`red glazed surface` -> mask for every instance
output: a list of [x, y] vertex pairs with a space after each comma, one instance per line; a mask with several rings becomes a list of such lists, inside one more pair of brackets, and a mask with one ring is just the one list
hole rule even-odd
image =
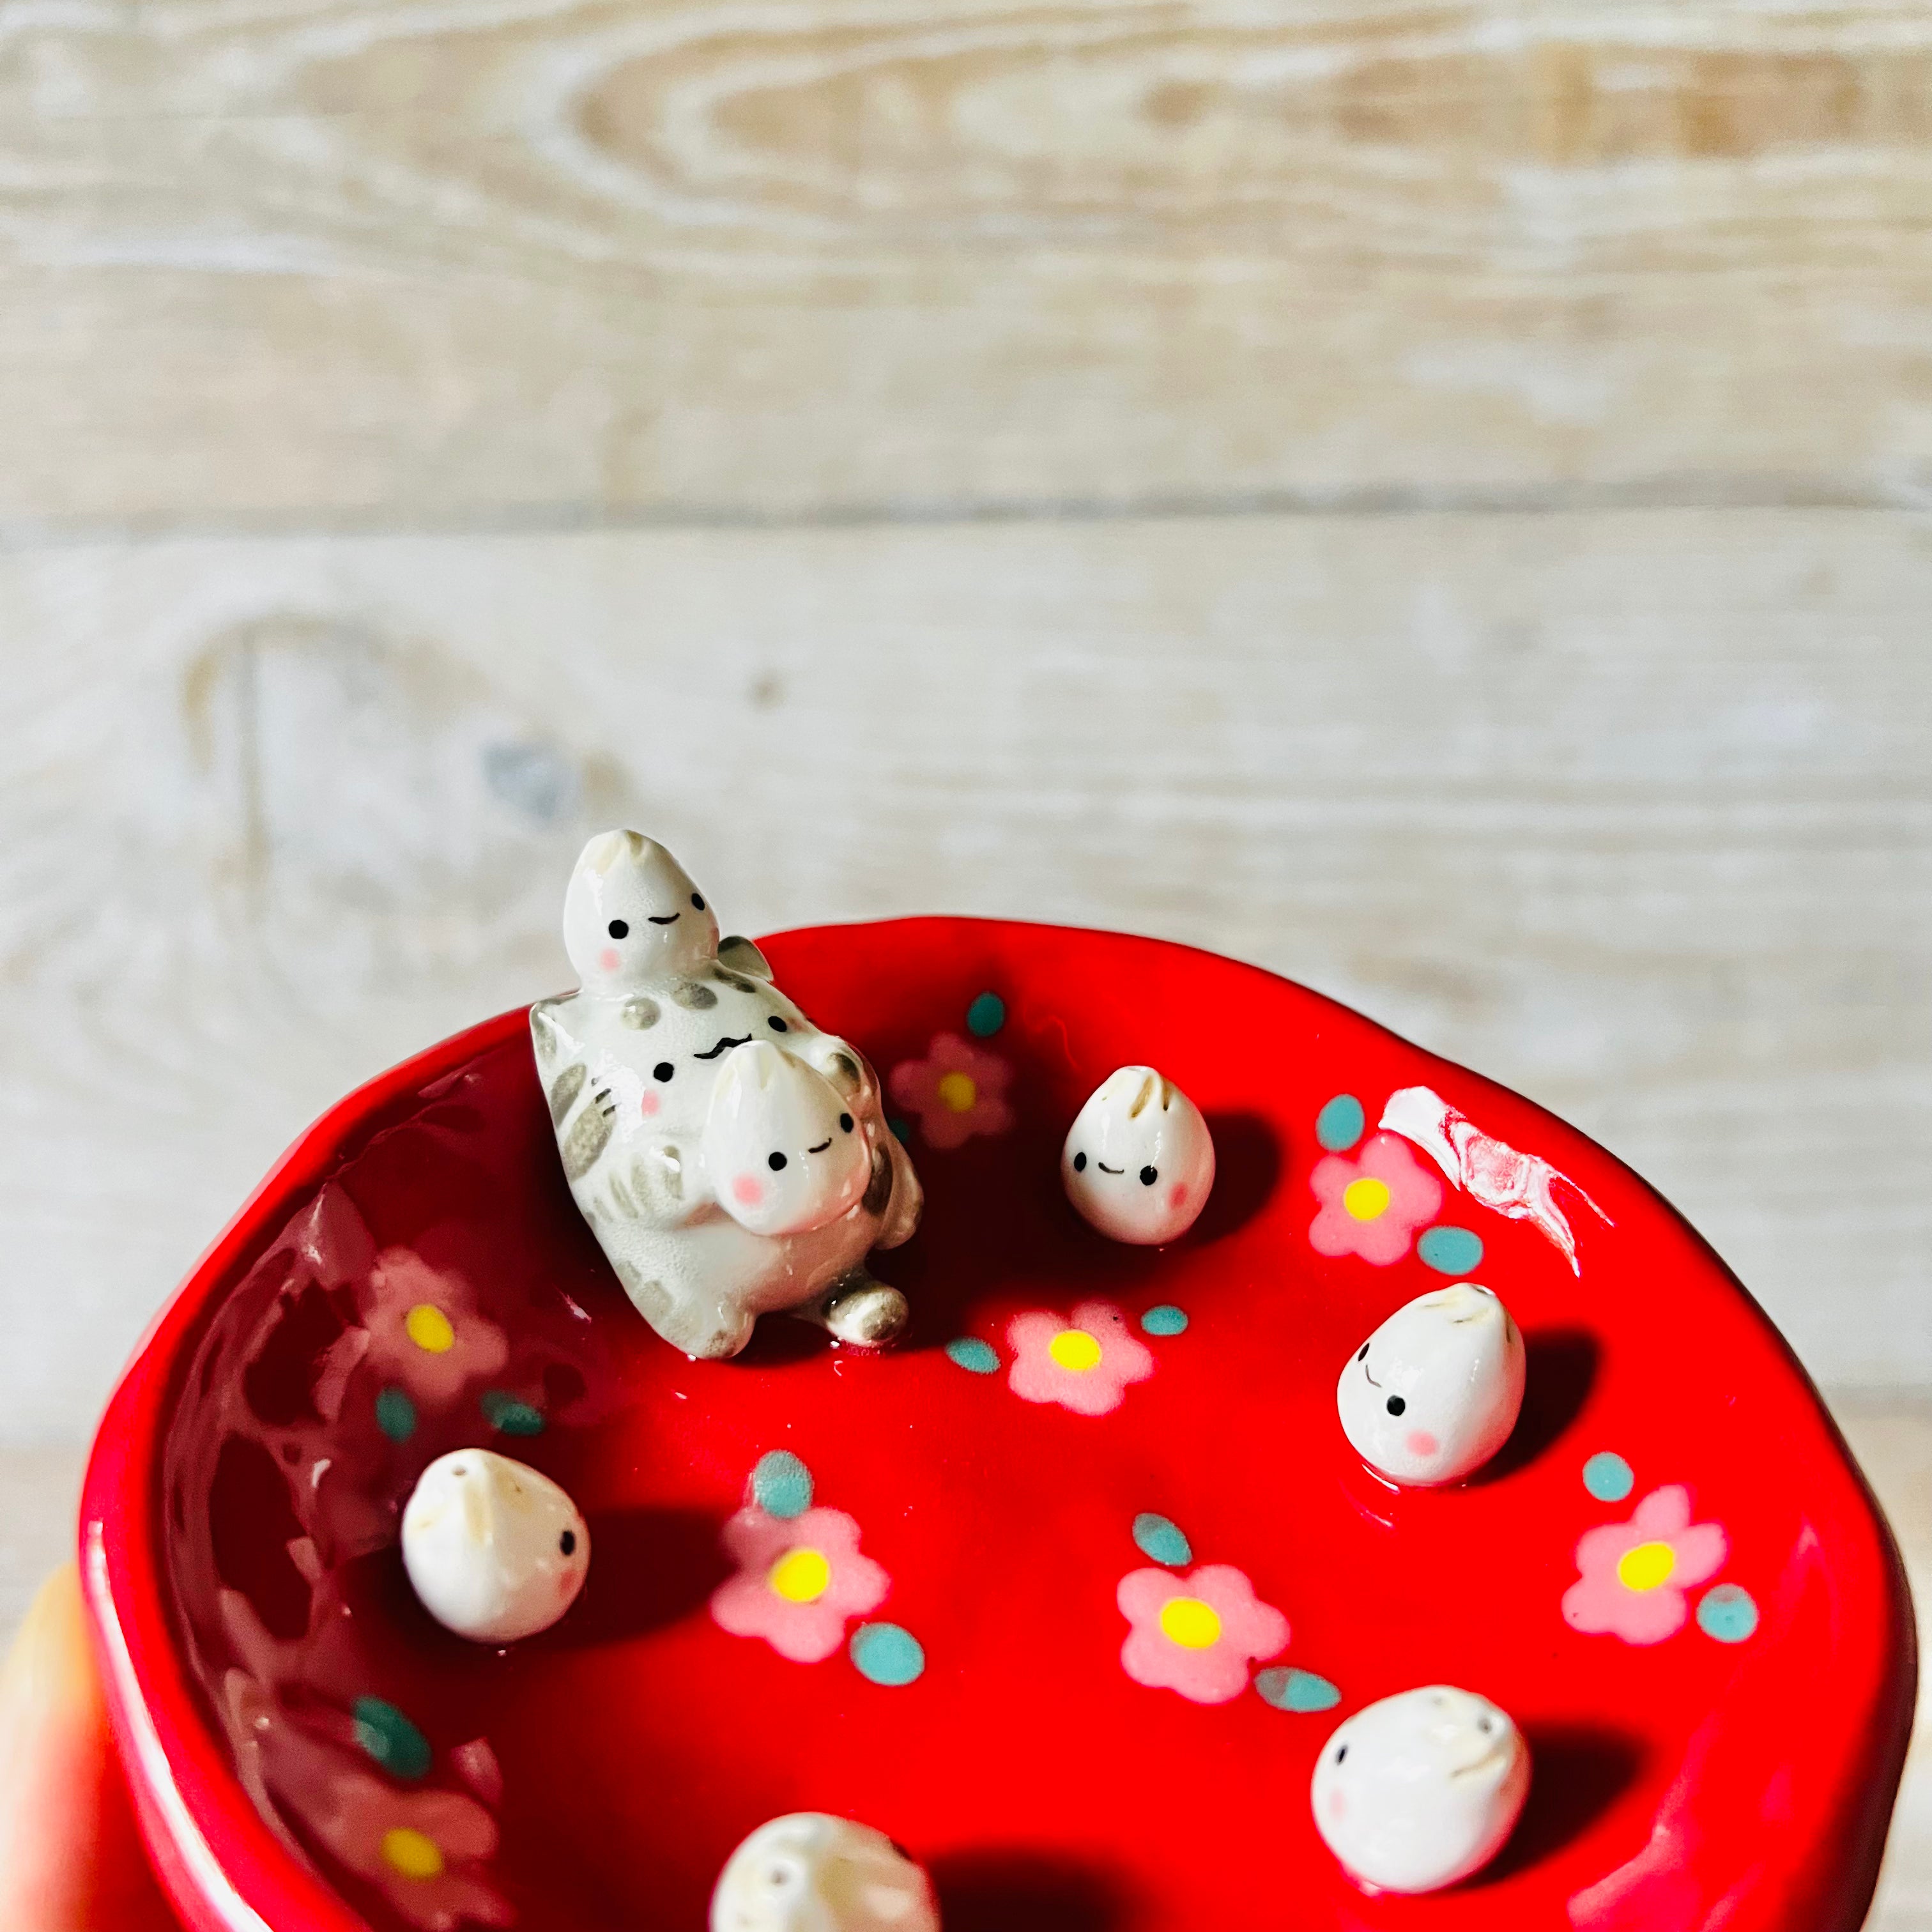
[[[415, 1606], [392, 1545], [328, 1568], [351, 1634], [304, 1694], [326, 1730], [365, 1693], [406, 1712], [432, 1750], [426, 1777], [378, 1790], [463, 1790], [448, 1754], [483, 1734], [502, 1768], [500, 1846], [483, 1870], [529, 1932], [580, 1932], [620, 1923], [698, 1932], [716, 1870], [746, 1831], [780, 1810], [825, 1808], [879, 1825], [935, 1870], [949, 1931], [1190, 1932], [1212, 1926], [1850, 1932], [1868, 1902], [1906, 1742], [1916, 1666], [1898, 1558], [1858, 1472], [1786, 1346], [1698, 1237], [1634, 1174], [1543, 1110], [1286, 981], [1185, 949], [1112, 934], [928, 919], [784, 934], [767, 945], [779, 983], [822, 1025], [855, 1039], [888, 1078], [994, 991], [1006, 1022], [973, 1047], [1005, 1065], [1014, 1124], [945, 1150], [910, 1139], [929, 1202], [920, 1234], [876, 1266], [913, 1299], [908, 1344], [873, 1358], [770, 1317], [736, 1363], [688, 1363], [633, 1314], [564, 1190], [520, 1010], [443, 1043], [347, 1099], [299, 1142], [182, 1288], [112, 1399], [88, 1472], [80, 1545], [117, 1736], [152, 1850], [179, 1911], [196, 1932], [339, 1932], [405, 1925], [398, 1891], [346, 1874], [294, 1807], [272, 1830], [244, 1791], [216, 1714], [236, 1664], [218, 1608], [225, 1586], [286, 1632], [299, 1630], [310, 1586], [286, 1552], [296, 1508], [397, 1510], [430, 1456], [460, 1442], [492, 1443], [564, 1481], [590, 1520], [594, 1556], [583, 1598], [558, 1628], [502, 1656], [448, 1637]], [[1420, 1084], [1586, 1190], [1608, 1225], [1566, 1193], [1580, 1272], [1528, 1221], [1505, 1220], [1445, 1183], [1436, 1221], [1480, 1234], [1479, 1267], [1525, 1330], [1531, 1366], [1523, 1420], [1496, 1465], [1461, 1490], [1393, 1495], [1350, 1454], [1335, 1419], [1335, 1377], [1381, 1319], [1442, 1279], [1409, 1250], [1389, 1265], [1315, 1252], [1316, 1115], [1339, 1094], [1363, 1101], [1370, 1134], [1391, 1090]], [[1422, 1900], [1364, 1898], [1342, 1877], [1312, 1828], [1306, 1792], [1315, 1754], [1336, 1721], [1378, 1696], [1435, 1681], [1483, 1691], [1523, 1724], [1537, 1767], [1525, 1820], [1496, 1866], [1468, 1885]], [[809, 1664], [719, 1628], [708, 1602], [732, 1571], [718, 1540], [762, 1454], [791, 1450], [891, 1581], [876, 1612], [918, 1638], [924, 1674], [898, 1688], [868, 1682], [842, 1649]], [[507, 1366], [546, 1425], [528, 1438], [494, 1434], [467, 1386], [401, 1444], [374, 1429], [375, 1369], [352, 1372], [332, 1423], [307, 1406], [316, 1359], [341, 1333], [368, 1251], [402, 1247], [469, 1283], [476, 1317], [523, 1340]], [[1232, 1565], [1292, 1629], [1274, 1664], [1330, 1679], [1340, 1703], [1316, 1714], [1274, 1709], [1253, 1688], [1208, 1703], [1129, 1677], [1120, 1582], [1150, 1565], [1131, 1528], [1149, 1510], [1180, 1526], [1197, 1564]], [[1159, 1253], [1107, 1244], [1066, 1206], [1056, 1168], [1066, 1123], [1108, 1071], [1153, 1060], [1209, 1116], [1221, 1172], [1202, 1222]], [[1579, 1540], [1672, 1484], [1724, 1538], [1723, 1567], [1688, 1592], [1684, 1627], [1648, 1644], [1569, 1626]], [[1100, 1415], [1016, 1396], [1010, 1321], [1110, 1301], [1153, 1365]], [[1695, 1612], [1720, 1584], [1755, 1604], [1755, 1634], [1719, 1642]], [[1582, 1466], [1600, 1451], [1624, 1458], [1636, 1486], [1616, 1504], [1586, 1491]], [[246, 1373], [260, 1449], [218, 1454]], [[970, 1373], [944, 1352], [961, 1336], [991, 1345], [998, 1370]], [[1186, 1311], [1184, 1334], [1144, 1334], [1138, 1317], [1168, 1304]], [[228, 1321], [242, 1353], [197, 1366]]]

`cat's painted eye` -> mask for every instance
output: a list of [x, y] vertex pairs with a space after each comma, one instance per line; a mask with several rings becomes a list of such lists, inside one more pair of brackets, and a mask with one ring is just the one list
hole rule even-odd
[[1152, 1186], [1159, 1178], [1157, 1168], [1152, 1165], [1145, 1166], [1140, 1170], [1138, 1178], [1144, 1186]]
[[705, 910], [705, 902], [701, 895], [694, 891], [691, 896], [691, 902], [694, 908], [700, 911]]
[[1406, 1411], [1406, 1405], [1405, 1399], [1398, 1395], [1392, 1395], [1388, 1398], [1385, 1406], [1388, 1413], [1394, 1417], [1400, 1417]]
[[774, 1172], [783, 1170], [788, 1164], [787, 1157], [782, 1152], [775, 1151], [768, 1155], [767, 1166]]
[[1072, 1163], [1075, 1172], [1083, 1172], [1087, 1165], [1087, 1156], [1082, 1150], [1075, 1155]]
[[842, 1113], [839, 1118], [839, 1125], [842, 1131], [849, 1133], [854, 1130], [854, 1123], [852, 1117], [848, 1113]]
[[609, 936], [614, 939], [622, 940], [628, 935], [629, 928], [627, 922], [620, 919], [610, 921], [608, 928]]

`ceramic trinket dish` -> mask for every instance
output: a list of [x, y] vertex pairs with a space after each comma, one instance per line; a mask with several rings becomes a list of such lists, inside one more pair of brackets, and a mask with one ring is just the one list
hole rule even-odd
[[[432, 1932], [454, 1925], [592, 1932], [633, 1922], [699, 1932], [733, 1850], [775, 1816], [809, 1811], [864, 1820], [926, 1868], [946, 1932], [1176, 1932], [1274, 1922], [1289, 1899], [1298, 1932], [1855, 1932], [1871, 1892], [1913, 1702], [1910, 1614], [1895, 1552], [1854, 1466], [1786, 1346], [1694, 1232], [1630, 1172], [1545, 1111], [1296, 986], [1180, 946], [1034, 926], [936, 919], [788, 934], [760, 942], [778, 985], [874, 1065], [928, 1192], [920, 1229], [892, 1258], [911, 1315], [895, 1348], [842, 1349], [805, 1322], [762, 1322], [735, 1361], [692, 1360], [641, 1322], [569, 1190], [523, 1011], [443, 1043], [346, 1100], [301, 1142], [196, 1268], [114, 1396], [87, 1476], [80, 1547], [117, 1740], [155, 1860], [191, 1932]], [[1514, 1721], [1535, 1768], [1520, 1820], [1486, 1867], [1424, 1897], [1366, 1896], [1322, 1838], [1309, 1793], [1330, 1732], [1413, 1685], [1471, 1685]], [[1456, 1281], [1492, 1288], [1521, 1331], [1528, 1378], [1510, 1441], [1460, 1484], [1392, 1486], [1366, 1472], [1337, 1420], [1336, 1372], [1396, 1308]], [[439, 1457], [483, 1447], [542, 1472], [579, 1509], [595, 1553], [568, 1613], [500, 1653], [438, 1624], [410, 1589], [398, 1536], [408, 1498]], [[1067, 1206], [1058, 1168], [1068, 1124], [1112, 1069], [1150, 1063], [1198, 1103], [1216, 1148], [1214, 1192], [1185, 1238], [1156, 1248], [1103, 1240]], [[1250, 1016], [1254, 1051], [1227, 1052], [1228, 1013]]]
[[922, 1196], [909, 1157], [885, 1126], [877, 1078], [862, 1054], [844, 1040], [822, 1033], [773, 985], [761, 954], [747, 940], [719, 941], [717, 920], [704, 896], [665, 848], [637, 832], [619, 830], [593, 836], [580, 854], [566, 892], [563, 934], [581, 989], [532, 1007], [530, 1024], [565, 1170], [574, 1198], [634, 1304], [664, 1338], [694, 1357], [728, 1358], [742, 1349], [759, 1314], [782, 1310], [811, 1314], [842, 1340], [872, 1346], [892, 1340], [904, 1324], [904, 1298], [866, 1274], [866, 1255], [905, 1241], [917, 1224]]

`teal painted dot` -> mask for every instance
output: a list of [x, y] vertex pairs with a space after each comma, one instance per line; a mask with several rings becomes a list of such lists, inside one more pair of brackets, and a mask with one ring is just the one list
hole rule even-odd
[[875, 1684], [890, 1688], [910, 1684], [922, 1673], [926, 1664], [922, 1647], [911, 1634], [897, 1624], [881, 1622], [862, 1624], [854, 1634], [849, 1647], [851, 1660], [861, 1674]]
[[1006, 1006], [999, 995], [988, 990], [977, 995], [969, 1005], [965, 1021], [970, 1031], [977, 1037], [988, 1037], [998, 1031], [1006, 1022]]
[[1132, 1538], [1138, 1547], [1154, 1562], [1172, 1568], [1186, 1565], [1192, 1560], [1191, 1545], [1183, 1532], [1169, 1519], [1154, 1512], [1142, 1512], [1135, 1517], [1132, 1526]]
[[1700, 1627], [1708, 1635], [1722, 1643], [1743, 1642], [1754, 1634], [1759, 1624], [1759, 1611], [1749, 1592], [1737, 1585], [1718, 1585], [1706, 1594], [1699, 1604], [1696, 1618]]
[[413, 1402], [401, 1388], [391, 1387], [382, 1389], [376, 1399], [375, 1414], [377, 1426], [386, 1437], [398, 1444], [406, 1441], [413, 1434], [417, 1426], [417, 1412]]
[[1334, 1096], [1324, 1106], [1316, 1119], [1316, 1133], [1319, 1144], [1330, 1151], [1340, 1152], [1352, 1147], [1361, 1137], [1366, 1125], [1366, 1114], [1361, 1102], [1353, 1095], [1345, 1094]]
[[1332, 1708], [1340, 1702], [1340, 1690], [1331, 1682], [1316, 1673], [1294, 1668], [1276, 1666], [1262, 1670], [1255, 1676], [1255, 1688], [1264, 1702], [1276, 1709], [1297, 1713], [1316, 1712]]
[[1147, 1310], [1141, 1318], [1141, 1325], [1145, 1333], [1160, 1338], [1182, 1334], [1189, 1325], [1189, 1318], [1185, 1311], [1176, 1305], [1162, 1304]]
[[1582, 1479], [1586, 1489], [1592, 1497], [1605, 1502], [1621, 1502], [1630, 1495], [1634, 1486], [1634, 1475], [1630, 1465], [1618, 1454], [1604, 1450], [1590, 1456], [1582, 1467]]
[[532, 1437], [542, 1433], [545, 1426], [544, 1418], [538, 1410], [501, 1390], [487, 1390], [479, 1400], [483, 1415], [493, 1428], [505, 1434], [522, 1437]]
[[1425, 1231], [1416, 1244], [1420, 1258], [1430, 1268], [1446, 1275], [1463, 1275], [1472, 1272], [1480, 1264], [1484, 1252], [1484, 1242], [1474, 1232], [1453, 1226], [1439, 1225]]
[[911, 1124], [903, 1118], [890, 1117], [887, 1121], [889, 1130], [901, 1143], [909, 1144], [912, 1136]]
[[947, 1342], [944, 1351], [950, 1359], [962, 1368], [976, 1375], [986, 1375], [997, 1372], [1000, 1359], [995, 1349], [984, 1340], [971, 1337], [959, 1337]]
[[370, 1758], [398, 1777], [410, 1780], [420, 1779], [430, 1767], [431, 1752], [425, 1737], [399, 1709], [381, 1699], [365, 1696], [357, 1699], [352, 1708], [356, 1742]]
[[810, 1507], [813, 1494], [813, 1478], [801, 1460], [789, 1451], [770, 1451], [760, 1459], [753, 1472], [752, 1483], [754, 1500], [770, 1515], [784, 1520], [796, 1519]]

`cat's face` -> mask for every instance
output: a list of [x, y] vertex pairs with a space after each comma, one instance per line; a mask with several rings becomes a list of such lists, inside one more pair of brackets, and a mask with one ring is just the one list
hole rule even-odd
[[562, 928], [566, 950], [587, 992], [620, 993], [696, 973], [716, 959], [718, 934], [717, 920], [704, 895], [665, 848], [638, 832], [622, 830], [597, 835], [587, 842], [577, 862], [566, 893]]

